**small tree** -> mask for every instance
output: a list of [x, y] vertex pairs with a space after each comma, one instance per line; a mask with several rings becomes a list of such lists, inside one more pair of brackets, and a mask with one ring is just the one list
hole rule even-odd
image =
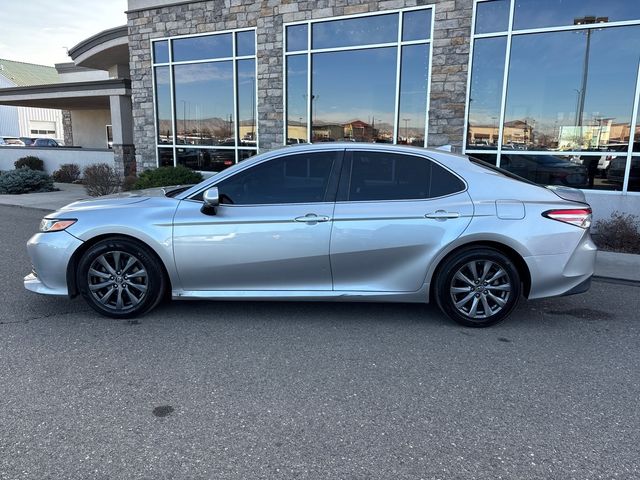
[[113, 167], [105, 163], [88, 165], [83, 172], [83, 184], [88, 195], [97, 197], [98, 196], [108, 195], [116, 192], [120, 189], [121, 181], [120, 177]]

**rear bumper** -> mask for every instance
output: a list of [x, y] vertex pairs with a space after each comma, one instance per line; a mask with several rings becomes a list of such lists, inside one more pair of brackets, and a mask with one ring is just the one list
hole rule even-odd
[[590, 286], [590, 280], [594, 273], [597, 251], [597, 247], [593, 242], [588, 231], [586, 231], [574, 251], [566, 254], [532, 256], [524, 258], [531, 274], [531, 288], [528, 298], [532, 299], [576, 294], [586, 292]]
[[28, 290], [36, 293], [50, 295], [68, 295], [67, 281], [66, 277], [68, 264], [73, 254], [83, 242], [65, 231], [59, 232], [39, 233], [30, 238], [27, 244], [27, 250], [33, 266], [33, 272], [24, 278], [24, 287]]
[[576, 286], [570, 290], [564, 293], [563, 296], [567, 296], [584, 293], [588, 291], [590, 289], [591, 285], [592, 277], [589, 277], [581, 283]]

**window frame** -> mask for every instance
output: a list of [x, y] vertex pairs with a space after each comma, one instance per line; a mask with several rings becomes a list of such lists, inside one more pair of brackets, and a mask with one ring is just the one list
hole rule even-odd
[[[400, 114], [401, 65], [403, 46], [428, 44], [429, 50], [427, 69], [426, 103], [425, 114], [424, 147], [428, 146], [429, 120], [433, 49], [434, 25], [436, 21], [436, 8], [434, 4], [412, 7], [377, 11], [283, 23], [283, 33], [282, 52], [283, 64], [282, 68], [283, 80], [283, 144], [287, 146], [288, 132], [288, 116], [287, 93], [288, 86], [287, 69], [287, 58], [291, 56], [306, 56], [307, 66], [306, 113], [307, 143], [312, 143], [313, 127], [313, 108], [311, 94], [312, 90], [313, 54], [318, 53], [343, 52], [348, 51], [396, 47], [396, 80], [394, 114], [393, 138], [392, 143], [398, 145]], [[324, 48], [312, 49], [312, 30], [314, 24], [349, 19], [384, 15], [398, 14], [398, 38], [394, 42], [341, 47]], [[428, 39], [403, 41], [402, 38], [405, 13], [420, 10], [431, 10], [431, 21]], [[287, 27], [307, 25], [307, 50], [287, 51]]]
[[[445, 198], [463, 193], [468, 190], [468, 184], [465, 179], [449, 168], [431, 157], [411, 152], [388, 151], [362, 148], [354, 148], [346, 151], [344, 157], [336, 199], [336, 203], [344, 204], [367, 203], [406, 202], [426, 202]], [[413, 157], [428, 162], [441, 168], [461, 181], [464, 188], [458, 191], [443, 195], [433, 197], [421, 198], [388, 199], [366, 200], [349, 200], [353, 162], [353, 154], [357, 152], [382, 153], [407, 157]]]
[[[640, 192], [629, 191], [629, 183], [633, 158], [640, 158], [640, 151], [633, 153], [633, 146], [638, 140], [636, 133], [638, 127], [640, 95], [640, 60], [637, 66], [636, 81], [632, 114], [630, 121], [630, 133], [626, 151], [617, 152], [613, 151], [566, 151], [532, 150], [513, 150], [503, 149], [503, 139], [507, 92], [511, 53], [512, 40], [514, 36], [542, 33], [560, 32], [574, 30], [603, 29], [627, 26], [640, 26], [640, 19], [600, 23], [521, 29], [514, 29], [514, 16], [516, 0], [510, 0], [509, 4], [508, 27], [506, 31], [483, 33], [475, 33], [477, 5], [493, 0], [474, 0], [472, 15], [470, 48], [468, 66], [468, 72], [463, 139], [463, 153], [472, 156], [476, 154], [487, 154], [496, 155], [496, 166], [500, 167], [503, 152], [508, 155], [550, 155], [587, 156], [600, 157], [604, 155], [615, 157], [626, 157], [625, 173], [621, 190], [582, 189], [590, 194], [605, 195], [640, 195]], [[498, 122], [498, 139], [496, 148], [486, 149], [468, 148], [470, 93], [475, 41], [480, 39], [506, 37], [506, 45], [500, 107]]]
[[[184, 35], [160, 37], [151, 39], [149, 48], [151, 63], [154, 121], [155, 152], [156, 166], [161, 167], [159, 149], [171, 150], [173, 159], [173, 166], [177, 166], [178, 157], [177, 148], [191, 147], [195, 149], [212, 150], [233, 150], [236, 164], [240, 162], [240, 151], [253, 151], [254, 155], [259, 153], [258, 89], [258, 80], [257, 31], [256, 27], [250, 27]], [[190, 145], [177, 143], [177, 129], [176, 96], [174, 74], [174, 67], [178, 65], [192, 65], [202, 63], [228, 62], [231, 61], [233, 70], [234, 136], [234, 146], [204, 145]], [[241, 146], [238, 92], [238, 63], [243, 60], [254, 60], [254, 96], [255, 100], [254, 111], [255, 124], [254, 126], [255, 146]], [[173, 61], [173, 41], [183, 39], [222, 35], [231, 34], [232, 38], [232, 56], [230, 57], [182, 61]], [[156, 71], [157, 67], [167, 67], [169, 71], [169, 84], [171, 111], [172, 144], [161, 144], [158, 132], [159, 121], [156, 85]], [[254, 33], [254, 55], [237, 55], [237, 34], [250, 31]], [[168, 62], [155, 62], [154, 51], [155, 44], [167, 41], [168, 55]], [[213, 173], [209, 170], [202, 173]]]

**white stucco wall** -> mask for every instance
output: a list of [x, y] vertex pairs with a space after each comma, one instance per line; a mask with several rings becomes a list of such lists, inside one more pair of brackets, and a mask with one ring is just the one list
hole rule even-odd
[[29, 155], [35, 156], [41, 159], [44, 163], [45, 171], [50, 174], [59, 168], [61, 164], [73, 163], [77, 164], [81, 170], [86, 166], [97, 163], [106, 163], [114, 167], [114, 155], [112, 150], [97, 150], [77, 148], [44, 148], [22, 147], [0, 147], [0, 170], [13, 170], [15, 161], [22, 157]]
[[109, 110], [73, 110], [71, 113], [73, 137], [74, 146], [79, 146], [87, 148], [107, 148], [106, 129], [106, 125], [111, 124], [111, 116]]
[[594, 223], [599, 220], [607, 220], [614, 211], [618, 211], [622, 213], [628, 213], [640, 216], [640, 193], [629, 193], [625, 195], [618, 193], [602, 193], [585, 191], [585, 195], [593, 211], [593, 217]]

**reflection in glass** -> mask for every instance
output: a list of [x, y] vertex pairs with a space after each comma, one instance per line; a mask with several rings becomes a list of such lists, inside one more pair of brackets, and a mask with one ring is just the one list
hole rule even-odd
[[422, 44], [418, 45], [410, 45], [402, 47], [400, 94], [399, 127], [397, 143], [424, 146], [424, 142], [427, 99], [428, 71], [429, 45]]
[[307, 88], [307, 55], [293, 55], [286, 58], [287, 66], [287, 144], [305, 143], [308, 141], [307, 122], [307, 100], [306, 96]]
[[256, 146], [256, 94], [255, 71], [255, 60], [239, 60], [237, 63], [237, 86], [239, 118], [239, 140], [245, 143], [249, 146]]
[[173, 131], [171, 105], [170, 70], [170, 67], [165, 67], [155, 67], [155, 74], [156, 113], [157, 117], [157, 135], [159, 144], [173, 144]]
[[255, 55], [255, 33], [252, 29], [251, 31], [244, 31], [236, 33], [236, 52], [237, 56], [250, 56]]
[[574, 25], [575, 20], [593, 18], [586, 23], [599, 23], [640, 19], [640, 2], [632, 0], [516, 0], [514, 15], [514, 29], [525, 29], [569, 25]]
[[636, 120], [635, 131], [634, 140], [632, 148], [633, 153], [634, 152], [640, 152], [640, 106], [639, 104], [638, 114]]
[[168, 41], [163, 41], [153, 42], [153, 51], [154, 63], [168, 63], [169, 61]]
[[227, 62], [205, 63], [186, 65], [175, 65], [174, 70], [174, 82], [176, 113], [177, 144], [206, 145], [234, 144], [234, 121], [233, 62]]
[[176, 148], [177, 164], [190, 168], [194, 170], [202, 171], [219, 172], [235, 164], [235, 149], [209, 149], [195, 148], [187, 146], [180, 146]]
[[233, 51], [231, 33], [224, 34], [176, 39], [172, 41], [173, 49], [173, 62], [196, 60], [201, 60], [232, 57]]
[[312, 84], [314, 90], [312, 96], [312, 137], [315, 142], [347, 139], [352, 141], [392, 143], [393, 139], [396, 80], [396, 68], [397, 48], [391, 47], [314, 54], [312, 59], [313, 71]]
[[286, 33], [287, 37], [287, 41], [286, 50], [289, 52], [294, 51], [307, 50], [308, 41], [308, 37], [307, 24], [301, 25], [295, 25], [287, 27]]
[[[608, 181], [618, 186], [618, 190], [622, 189], [626, 171], [627, 158], [622, 156], [620, 157], [616, 157], [612, 159], [608, 167], [607, 176]], [[632, 157], [628, 187], [628, 191], [640, 191], [640, 157]]]
[[398, 13], [381, 15], [360, 17], [341, 20], [336, 20], [312, 24], [312, 45], [314, 49], [341, 47], [398, 42]]
[[492, 38], [477, 39], [474, 44], [468, 117], [467, 147], [471, 149], [496, 149], [498, 144], [500, 109], [501, 104], [507, 37], [496, 37]]
[[636, 156], [631, 159], [630, 175], [629, 176], [628, 191], [635, 192], [640, 192], [640, 157]]
[[633, 100], [640, 48], [640, 26], [568, 31], [514, 36], [512, 43], [503, 143], [506, 149], [567, 150], [618, 150], [628, 143]]
[[536, 183], [546, 185], [560, 185], [577, 188], [587, 188], [589, 184], [588, 171], [587, 166], [573, 162], [568, 159], [557, 156], [545, 154], [502, 154], [500, 162], [500, 167], [513, 173]]
[[473, 157], [495, 166], [497, 165], [497, 154], [483, 153], [472, 153], [468, 154], [469, 157]]
[[510, 4], [510, 0], [492, 0], [490, 1], [477, 3], [476, 10], [476, 15], [475, 34], [498, 32], [504, 32], [508, 30]]
[[158, 158], [159, 166], [162, 167], [170, 166], [173, 167], [174, 165], [173, 152], [173, 148], [158, 148]]
[[403, 13], [403, 22], [402, 41], [425, 40], [430, 38], [432, 15], [432, 10], [430, 9], [422, 10], [410, 11]]
[[257, 150], [251, 150], [242, 149], [238, 150], [238, 160], [239, 162], [247, 159], [257, 154]]

